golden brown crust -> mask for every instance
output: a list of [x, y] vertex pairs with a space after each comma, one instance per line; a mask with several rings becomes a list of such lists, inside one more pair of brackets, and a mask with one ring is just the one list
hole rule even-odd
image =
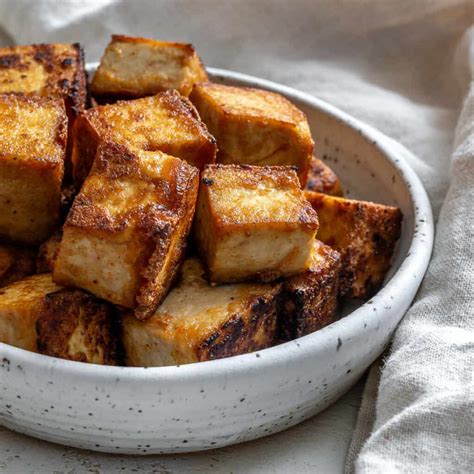
[[195, 52], [193, 45], [189, 43], [182, 43], [166, 41], [162, 41], [154, 39], [147, 38], [141, 37], [135, 37], [119, 34], [114, 34], [110, 37], [112, 42], [127, 42], [135, 44], [140, 43], [147, 43], [151, 45], [159, 45], [165, 47], [177, 47], [184, 50], [189, 53]]
[[318, 227], [317, 215], [305, 198], [294, 170], [289, 167], [256, 167], [248, 165], [216, 165], [207, 165], [202, 174], [195, 223], [195, 237], [211, 281], [220, 283], [250, 280], [256, 278], [262, 281], [270, 281], [282, 276], [298, 273], [308, 268], [312, 244]]
[[313, 156], [310, 163], [310, 167], [308, 175], [308, 179], [306, 184], [305, 189], [330, 195], [343, 197], [343, 190], [340, 182], [336, 174], [332, 170], [332, 169], [323, 162], [314, 156]]
[[94, 160], [100, 140], [99, 133], [92, 124], [95, 118], [98, 114], [98, 107], [87, 110], [85, 113], [79, 115], [75, 121], [71, 131], [71, 162], [74, 185], [78, 191], [82, 184], [87, 177], [93, 164]]
[[99, 145], [96, 159], [90, 174], [74, 202], [64, 227], [64, 235], [54, 267], [54, 279], [62, 284], [79, 286], [109, 301], [135, 310], [137, 318], [144, 319], [152, 314], [155, 308], [166, 295], [183, 258], [187, 236], [194, 212], [198, 186], [198, 170], [183, 161], [160, 152], [131, 151], [122, 145], [109, 142]]
[[202, 265], [197, 258], [189, 258], [184, 262], [180, 276], [176, 284], [152, 317], [144, 322], [137, 321], [132, 315], [126, 315], [123, 320], [123, 338], [127, 364], [134, 366], [158, 366], [188, 363], [233, 356], [265, 348], [275, 344], [278, 300], [281, 289], [281, 284], [272, 285], [252, 283], [212, 286], [206, 281]]
[[342, 256], [343, 268], [341, 275], [341, 294], [357, 298], [366, 298], [376, 293], [381, 286], [388, 270], [395, 245], [400, 236], [402, 217], [401, 211], [396, 207], [330, 196], [309, 191], [305, 191], [306, 197], [318, 213], [320, 224], [318, 239], [340, 252]]
[[62, 239], [62, 231], [58, 230], [47, 240], [40, 245], [38, 253], [36, 260], [36, 273], [51, 273], [54, 267], [54, 263], [61, 239]]
[[155, 94], [162, 91], [175, 89], [185, 96], [189, 95], [194, 83], [208, 80], [207, 74], [198, 55], [191, 44], [167, 42], [150, 39], [120, 35], [113, 35], [111, 41], [107, 46], [91, 85], [92, 94], [102, 103], [109, 103], [121, 99], [130, 99], [144, 97]]
[[118, 365], [120, 361], [118, 317], [113, 306], [101, 301], [89, 294], [78, 290], [59, 290], [59, 291], [47, 294], [41, 306], [36, 324], [36, 329], [38, 337], [37, 343], [38, 351], [46, 355], [75, 361], [109, 365]]
[[275, 165], [297, 166], [301, 185], [305, 185], [314, 145], [305, 114], [280, 94], [252, 88], [227, 86], [211, 83], [201, 83], [194, 86], [190, 99], [196, 107], [202, 119], [218, 142], [218, 149], [217, 161], [226, 164]]
[[201, 361], [219, 359], [252, 352], [273, 346], [276, 342], [278, 296], [280, 291], [280, 285], [275, 285], [274, 290], [263, 295], [249, 298], [242, 307], [242, 313], [234, 314], [216, 330], [196, 347], [197, 359]]
[[0, 289], [0, 341], [20, 348], [32, 351], [37, 351], [37, 336], [35, 325], [42, 304], [45, 296], [49, 293], [57, 291], [62, 288], [53, 283], [50, 274], [43, 274], [39, 275], [32, 275]]
[[0, 94], [0, 121], [2, 129], [6, 131], [0, 138], [1, 151], [0, 155], [1, 161], [14, 158], [22, 162], [27, 161], [28, 165], [39, 169], [43, 168], [50, 169], [52, 164], [64, 164], [64, 153], [67, 137], [67, 119], [62, 101], [38, 96], [25, 96], [18, 94]]
[[153, 96], [131, 101], [120, 101], [114, 104], [96, 107], [83, 113], [74, 129], [72, 158], [75, 182], [79, 187], [87, 175], [94, 160], [98, 144], [100, 139], [117, 142], [133, 149], [149, 151], [160, 151], [182, 159], [201, 169], [205, 164], [215, 162], [216, 144], [206, 127], [199, 119], [198, 113], [188, 100], [175, 91], [167, 91]]
[[283, 342], [304, 336], [322, 328], [334, 321], [338, 301], [339, 287], [339, 277], [341, 269], [341, 261], [340, 254], [336, 251], [316, 240], [312, 256], [312, 263], [309, 270], [301, 274], [289, 278], [284, 281], [279, 314], [279, 337]]
[[36, 253], [33, 249], [25, 248], [9, 245], [4, 245], [0, 244], [0, 287], [6, 286], [35, 273], [35, 263]]
[[76, 44], [36, 44], [24, 46], [15, 46], [0, 48], [0, 92], [30, 94], [38, 94], [44, 97], [65, 99], [68, 114], [71, 118], [84, 110], [86, 99], [86, 77], [83, 51], [80, 45]]
[[67, 130], [67, 118], [62, 100], [11, 94], [0, 94], [0, 128], [6, 132], [0, 135], [0, 239], [27, 244], [37, 244], [46, 239], [59, 223], [61, 200], [61, 185], [64, 173], [64, 164]]

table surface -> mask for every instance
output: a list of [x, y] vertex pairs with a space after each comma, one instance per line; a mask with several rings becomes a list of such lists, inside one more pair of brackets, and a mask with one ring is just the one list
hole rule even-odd
[[52, 444], [21, 435], [0, 427], [0, 473], [80, 473], [85, 472], [100, 473], [133, 472], [184, 473], [188, 472], [259, 473], [286, 473], [291, 472], [300, 474], [321, 472], [327, 474], [343, 472], [345, 459], [357, 417], [363, 385], [361, 380], [355, 387], [331, 407], [309, 420], [286, 431], [269, 437], [235, 446], [205, 452], [177, 455], [155, 455], [142, 457], [104, 454], [75, 449]]

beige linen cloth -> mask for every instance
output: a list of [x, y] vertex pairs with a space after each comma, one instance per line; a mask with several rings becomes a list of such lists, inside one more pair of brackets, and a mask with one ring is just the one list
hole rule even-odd
[[306, 91], [335, 105], [372, 125], [409, 148], [416, 156], [410, 163], [422, 180], [429, 194], [437, 221], [434, 255], [426, 277], [415, 302], [397, 330], [391, 350], [382, 367], [372, 367], [347, 463], [347, 471], [395, 473], [458, 473], [474, 471], [474, 327], [473, 304], [474, 282], [474, 143], [473, 40], [474, 3], [464, 1], [395, 0], [275, 1], [112, 1], [42, 1], [0, 0], [0, 40], [3, 44], [60, 41], [80, 41], [85, 47], [88, 61], [98, 60], [111, 32], [193, 42], [207, 64], [260, 76]]

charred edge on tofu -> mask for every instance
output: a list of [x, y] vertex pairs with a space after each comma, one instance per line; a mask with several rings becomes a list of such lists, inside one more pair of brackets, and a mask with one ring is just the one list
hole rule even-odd
[[258, 296], [250, 299], [247, 304], [250, 309], [250, 316], [245, 322], [241, 315], [236, 314], [226, 322], [203, 342], [197, 350], [198, 360], [201, 361], [224, 358], [251, 352], [269, 347], [275, 344], [276, 340], [277, 301], [279, 297], [279, 285], [276, 285], [276, 289], [269, 296]]
[[[85, 57], [83, 49], [79, 43], [74, 43], [73, 46], [77, 52], [77, 65], [75, 78], [70, 86], [67, 97], [70, 104], [70, 110], [76, 115], [77, 115], [90, 105], [90, 97], [87, 85], [87, 72], [85, 69]], [[68, 60], [66, 65], [64, 60], [63, 63], [63, 67], [71, 66], [75, 63], [71, 58], [67, 58]]]
[[337, 196], [342, 196], [343, 192], [341, 184], [338, 178], [331, 168], [330, 168], [317, 158], [314, 155], [310, 163], [310, 167], [306, 184], [305, 189], [326, 194]]
[[0, 245], [0, 288], [11, 284], [35, 273], [35, 265], [36, 253], [34, 249], [16, 247], [7, 245]]
[[120, 365], [123, 361], [123, 350], [120, 342], [121, 326], [118, 309], [107, 303], [79, 290], [60, 290], [45, 296], [36, 325], [38, 351], [46, 355], [82, 362], [89, 362], [86, 354], [82, 352], [74, 354], [68, 353], [68, 342], [79, 325], [85, 325], [88, 332], [85, 344], [90, 344], [91, 350], [102, 348], [104, 356], [103, 365]]
[[[278, 336], [281, 341], [289, 341], [312, 333], [332, 323], [334, 320], [338, 304], [338, 297], [339, 277], [341, 266], [340, 260], [338, 260], [334, 268], [327, 272], [316, 284], [310, 275], [307, 285], [295, 285], [289, 284], [284, 286], [282, 293], [280, 310], [279, 315], [279, 332]], [[320, 275], [324, 272], [317, 272]]]

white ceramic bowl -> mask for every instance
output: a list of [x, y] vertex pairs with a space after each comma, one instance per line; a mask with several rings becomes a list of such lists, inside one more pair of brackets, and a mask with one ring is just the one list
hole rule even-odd
[[252, 77], [217, 69], [210, 69], [211, 78], [217, 82], [258, 87], [278, 92], [286, 96], [306, 113], [317, 144], [318, 155], [327, 161], [340, 177], [350, 196], [400, 206], [404, 216], [402, 235], [384, 288], [372, 299], [359, 307], [347, 309], [351, 313], [322, 330], [294, 341], [255, 353], [219, 360], [188, 365], [157, 368], [106, 367], [56, 359], [0, 344], [0, 423], [11, 429], [53, 442], [99, 451], [136, 454], [183, 452], [220, 447], [268, 435], [297, 424], [329, 406], [352, 386], [383, 350], [414, 297], [427, 267], [432, 249], [433, 225], [429, 200], [418, 178], [403, 158], [408, 152], [394, 141], [321, 100], [287, 87]]

